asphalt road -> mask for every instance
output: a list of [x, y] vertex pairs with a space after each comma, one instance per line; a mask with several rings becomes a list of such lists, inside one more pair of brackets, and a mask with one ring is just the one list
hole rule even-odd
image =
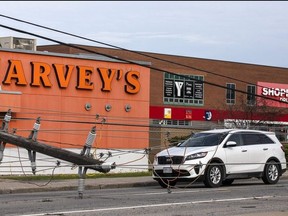
[[201, 182], [188, 187], [179, 184], [177, 188], [169, 190], [160, 188], [160, 186], [154, 186], [106, 189], [86, 190], [83, 199], [79, 199], [76, 191], [47, 192], [11, 194], [2, 194], [0, 197], [0, 215], [10, 216], [31, 215], [29, 216], [43, 215], [84, 216], [99, 215], [103, 216], [120, 215], [130, 216], [135, 215], [142, 216], [146, 215], [159, 216], [178, 216], [182, 215], [191, 216], [234, 216], [243, 215], [256, 216], [281, 216], [288, 215], [288, 179], [282, 179], [275, 185], [265, 185], [263, 182], [256, 179], [249, 180], [235, 180], [232, 186], [222, 187], [214, 189], [205, 188]]

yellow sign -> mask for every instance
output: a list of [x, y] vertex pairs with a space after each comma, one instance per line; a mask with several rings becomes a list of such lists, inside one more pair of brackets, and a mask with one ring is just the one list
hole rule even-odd
[[171, 108], [164, 108], [164, 118], [167, 119], [171, 119], [172, 115], [172, 111]]

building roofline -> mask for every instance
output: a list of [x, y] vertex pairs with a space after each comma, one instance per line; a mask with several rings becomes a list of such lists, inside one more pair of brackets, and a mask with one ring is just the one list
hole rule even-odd
[[[240, 62], [232, 61], [225, 60], [213, 59], [204, 58], [187, 56], [182, 55], [178, 55], [159, 53], [143, 51], [140, 51], [124, 49], [119, 49], [106, 47], [96, 46], [86, 45], [76, 44], [72, 44], [70, 45], [84, 47], [82, 46], [88, 47], [99, 48], [104, 49], [121, 50], [128, 52], [132, 52], [158, 55], [167, 56], [172, 56], [178, 58], [186, 58], [198, 60], [209, 61], [218, 62], [229, 63], [245, 65], [257, 66], [273, 68], [286, 69], [288, 69], [287, 67], [274, 66], [257, 64], [251, 63]], [[50, 45], [39, 45], [39, 47], [50, 46], [59, 46], [59, 44], [54, 44]]]
[[[108, 57], [95, 54], [79, 53], [81, 54], [73, 54], [59, 53], [47, 51], [36, 51], [28, 50], [16, 49], [4, 48], [0, 48], [0, 51], [7, 52], [21, 53], [30, 54], [42, 55], [59, 57], [72, 58], [83, 59], [87, 60], [104, 61], [119, 63], [131, 64], [131, 63], [119, 60], [112, 58], [108, 58]], [[151, 63], [149, 62], [140, 61], [128, 60], [135, 63], [136, 64], [140, 64], [144, 66], [151, 65]]]

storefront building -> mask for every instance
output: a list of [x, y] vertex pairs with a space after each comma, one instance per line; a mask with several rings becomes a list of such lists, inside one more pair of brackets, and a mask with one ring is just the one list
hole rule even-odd
[[[253, 127], [261, 125], [266, 130], [276, 129], [280, 133], [282, 141], [287, 141], [288, 117], [288, 84], [287, 80], [288, 68], [276, 67], [162, 54], [142, 52], [133, 52], [125, 50], [81, 45], [66, 46], [62, 45], [37, 46], [37, 52], [1, 49], [0, 70], [1, 87], [0, 96], [2, 102], [0, 108], [3, 117], [8, 108], [12, 107], [13, 115], [9, 128], [17, 128], [17, 134], [28, 136], [37, 117], [41, 117], [41, 130], [39, 134], [39, 139], [49, 144], [79, 152], [85, 143], [87, 135], [92, 126], [96, 125], [98, 133], [93, 152], [95, 156], [109, 162], [115, 162], [119, 165], [115, 171], [145, 171], [152, 162], [154, 154], [160, 150], [167, 147], [169, 138], [177, 136], [185, 136], [200, 130], [228, 127]], [[14, 151], [8, 155], [19, 155], [18, 149], [8, 148], [4, 152]], [[68, 166], [58, 172], [71, 173], [76, 173]], [[25, 150], [20, 155], [26, 155]]]
[[[97, 56], [81, 56], [77, 55], [12, 49], [0, 49], [0, 112], [2, 121], [9, 108], [13, 112], [8, 131], [12, 133], [13, 129], [16, 134], [23, 137], [29, 137], [37, 118], [40, 117], [40, 124], [38, 128], [37, 141], [53, 146], [80, 153], [84, 146], [89, 133], [94, 126], [96, 127], [96, 138], [91, 153], [95, 158], [108, 163], [117, 163], [117, 171], [136, 171], [132, 166], [140, 165], [147, 168], [148, 164], [148, 158], [143, 156], [148, 146], [149, 135], [150, 69], [144, 67]], [[4, 156], [1, 166], [1, 174], [31, 174], [30, 162], [28, 158], [27, 150], [11, 145], [7, 145], [4, 150]], [[58, 162], [56, 158], [50, 158], [45, 155], [36, 154], [37, 171], [42, 174], [49, 174]], [[69, 164], [62, 161], [56, 172], [60, 173], [78, 173]], [[140, 63], [144, 65], [149, 65], [148, 61]], [[143, 127], [134, 127], [139, 124]]]
[[[159, 125], [176, 128], [181, 126], [181, 132], [187, 126], [186, 134], [194, 130], [211, 129], [219, 127], [225, 127], [227, 122], [232, 119], [256, 120], [258, 123], [269, 122], [273, 125], [282, 128], [285, 135], [287, 132], [288, 113], [286, 109], [288, 106], [288, 83], [287, 79], [288, 73], [288, 68], [277, 67], [207, 59], [189, 57], [154, 53], [129, 51], [125, 50], [99, 47], [78, 45], [72, 47], [61, 45], [48, 45], [44, 46], [38, 46], [38, 50], [53, 52], [76, 54], [82, 53], [91, 54], [95, 52], [123, 59], [151, 62], [150, 95], [150, 126]], [[150, 139], [150, 146], [158, 145], [159, 141], [154, 142]], [[163, 142], [163, 136], [159, 139]], [[173, 132], [172, 128], [169, 132]], [[78, 46], [80, 49], [74, 47]]]

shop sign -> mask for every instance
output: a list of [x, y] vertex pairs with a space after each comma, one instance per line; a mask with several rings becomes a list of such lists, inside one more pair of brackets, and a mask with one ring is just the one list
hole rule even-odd
[[259, 82], [257, 83], [258, 89], [258, 95], [260, 95], [272, 98], [277, 100], [280, 102], [274, 101], [270, 101], [269, 104], [270, 106], [281, 107], [287, 107], [288, 99], [288, 84], [269, 83], [263, 82]]
[[192, 110], [186, 110], [185, 113], [185, 119], [192, 119]]
[[164, 108], [164, 118], [167, 119], [171, 119], [172, 117], [172, 109], [170, 108]]
[[[111, 85], [112, 81], [115, 80], [120, 81], [118, 80], [125, 79], [124, 92], [131, 94], [135, 94], [139, 92], [141, 86], [139, 80], [141, 74], [137, 71], [129, 71], [125, 72], [121, 69], [99, 68], [95, 68], [90, 66], [76, 65], [67, 65], [54, 63], [50, 64], [43, 62], [38, 62], [34, 61], [30, 62], [31, 67], [31, 77], [30, 73], [25, 73], [23, 64], [21, 60], [8, 60], [8, 67], [3, 71], [7, 70], [6, 71], [3, 81], [1, 82], [5, 85], [11, 85], [13, 82], [17, 85], [25, 86], [29, 85], [33, 87], [52, 87], [51, 76], [56, 76], [58, 87], [63, 89], [67, 88], [70, 84], [74, 82], [76, 89], [83, 90], [92, 90], [96, 87], [93, 82], [94, 76], [98, 76], [101, 81], [102, 85], [101, 90], [105, 92], [109, 92], [112, 90]], [[76, 70], [77, 74], [77, 79], [75, 83], [71, 78], [72, 73]], [[26, 74], [29, 74], [28, 78]]]
[[191, 81], [185, 81], [185, 82], [184, 97], [187, 98], [193, 98], [193, 82]]
[[194, 91], [194, 96], [195, 94], [194, 98], [197, 99], [203, 99], [203, 82], [195, 82], [194, 85], [195, 86]]
[[189, 99], [203, 99], [203, 83], [198, 81], [185, 81], [181, 80], [165, 79], [164, 82], [164, 97], [176, 98]]
[[164, 96], [167, 97], [173, 97], [174, 87], [174, 85], [173, 80], [165, 79], [164, 84]]
[[210, 111], [205, 111], [205, 116], [204, 117], [206, 121], [210, 121], [212, 118], [212, 112]]

